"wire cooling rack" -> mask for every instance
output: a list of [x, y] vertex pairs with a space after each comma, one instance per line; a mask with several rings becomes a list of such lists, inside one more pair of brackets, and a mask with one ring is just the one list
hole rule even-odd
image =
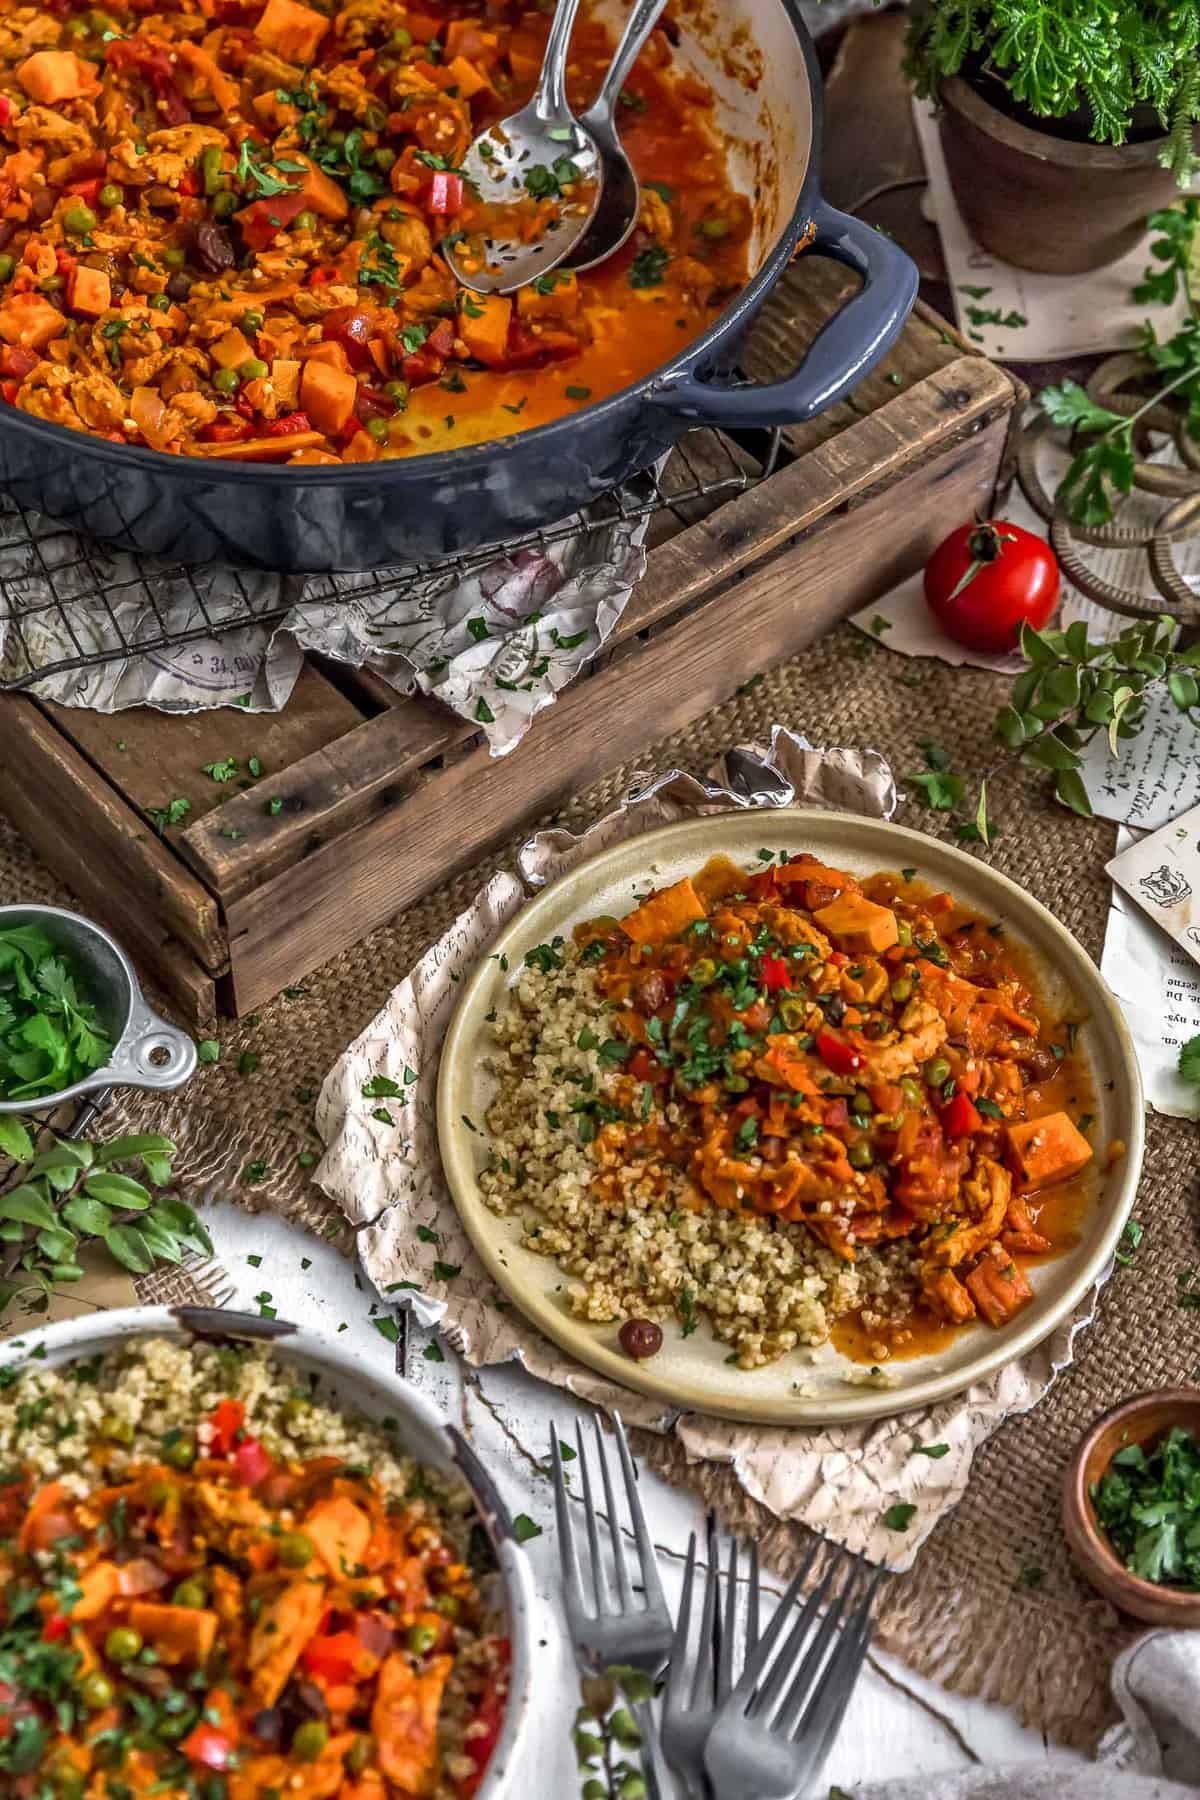
[[714, 432], [704, 430], [684, 437], [659, 471], [642, 473], [565, 522], [495, 546], [398, 571], [393, 569], [349, 576], [284, 576], [227, 568], [197, 570], [175, 562], [138, 557], [81, 535], [0, 496], [0, 692], [20, 691], [49, 676], [99, 666], [277, 622], [298, 604], [400, 597], [434, 578], [440, 583], [470, 576], [499, 558], [530, 550], [546, 551], [580, 534], [636, 524], [669, 512], [683, 525], [695, 518], [697, 503], [742, 493], [772, 472], [779, 453], [779, 432], [766, 433], [766, 449], [754, 459]]

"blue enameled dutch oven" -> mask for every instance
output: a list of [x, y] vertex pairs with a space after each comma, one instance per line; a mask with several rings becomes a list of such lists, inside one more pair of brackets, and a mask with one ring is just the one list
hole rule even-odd
[[[917, 272], [908, 257], [874, 229], [825, 205], [819, 194], [820, 74], [796, 0], [722, 0], [718, 8], [695, 1], [682, 10], [676, 60], [713, 87], [716, 124], [730, 145], [735, 183], [754, 200], [753, 276], [707, 332], [654, 374], [568, 417], [481, 446], [401, 460], [336, 467], [220, 464], [118, 445], [37, 420], [13, 407], [0, 407], [0, 484], [25, 506], [137, 551], [197, 562], [247, 563], [281, 571], [354, 570], [425, 560], [470, 550], [556, 521], [658, 458], [691, 426], [762, 427], [807, 420], [842, 399], [886, 352], [899, 333], [916, 294]], [[831, 257], [861, 276], [863, 286], [827, 324], [792, 375], [766, 386], [731, 382], [738, 345], [800, 244], [804, 254]], [[624, 0], [600, 0], [595, 12], [622, 21]]]

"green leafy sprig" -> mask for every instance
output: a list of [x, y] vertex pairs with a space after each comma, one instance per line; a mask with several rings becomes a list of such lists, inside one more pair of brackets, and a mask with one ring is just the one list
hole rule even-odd
[[62, 1092], [108, 1062], [113, 1044], [96, 1020], [95, 1008], [83, 987], [82, 976], [71, 957], [58, 948], [41, 928], [28, 923], [0, 931], [0, 1097], [25, 1102]]
[[647, 1800], [647, 1785], [639, 1765], [642, 1734], [631, 1708], [652, 1699], [656, 1690], [653, 1678], [628, 1665], [613, 1665], [600, 1676], [585, 1676], [581, 1685], [583, 1703], [575, 1715], [574, 1742], [582, 1780], [581, 1800]]
[[[161, 1192], [171, 1181], [175, 1144], [158, 1135], [122, 1136], [96, 1142], [51, 1138], [47, 1146], [38, 1150], [26, 1124], [15, 1115], [0, 1115], [0, 1152], [19, 1166], [0, 1196], [0, 1313], [19, 1298], [30, 1313], [45, 1312], [52, 1290], [82, 1279], [81, 1253], [90, 1246], [101, 1245], [116, 1262], [134, 1274], [147, 1274], [160, 1263], [179, 1264], [190, 1254], [212, 1255], [211, 1239], [191, 1208], [176, 1196]], [[144, 1180], [126, 1172], [138, 1168]]]
[[908, 33], [906, 67], [922, 97], [936, 96], [941, 81], [977, 63], [1003, 82], [1014, 99], [1038, 116], [1058, 119], [1084, 108], [1090, 109], [1095, 142], [1123, 143], [1133, 125], [1135, 106], [1148, 102], [1156, 109], [1167, 137], [1159, 158], [1185, 187], [1197, 168], [1193, 126], [1200, 117], [1200, 9], [1193, 0], [1145, 0], [1098, 9], [1092, 0], [932, 0], [913, 11]]
[[1179, 205], [1150, 215], [1147, 227], [1160, 234], [1150, 242], [1153, 264], [1147, 267], [1132, 296], [1140, 304], [1173, 304], [1180, 292], [1187, 298], [1187, 318], [1171, 338], [1160, 341], [1151, 320], [1144, 321], [1138, 346], [1150, 377], [1158, 382], [1153, 391], [1128, 417], [1092, 400], [1084, 388], [1072, 380], [1044, 389], [1040, 396], [1039, 405], [1051, 421], [1089, 439], [1074, 456], [1058, 488], [1056, 498], [1071, 519], [1088, 526], [1106, 525], [1114, 516], [1113, 496], [1130, 494], [1135, 468], [1134, 431], [1140, 419], [1170, 396], [1185, 405], [1188, 433], [1200, 438], [1200, 314], [1190, 281], [1200, 235], [1200, 200], [1191, 197]]

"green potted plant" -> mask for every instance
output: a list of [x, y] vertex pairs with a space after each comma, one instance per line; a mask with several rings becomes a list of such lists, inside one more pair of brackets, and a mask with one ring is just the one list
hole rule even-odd
[[1168, 204], [1177, 187], [1186, 187], [1198, 171], [1197, 124], [1200, 120], [1200, 0], [918, 0], [908, 34], [907, 67], [919, 95], [938, 101], [942, 141], [954, 192], [968, 227], [979, 242], [1009, 264], [1054, 273], [1080, 272], [1117, 259], [1137, 243], [1146, 214]]

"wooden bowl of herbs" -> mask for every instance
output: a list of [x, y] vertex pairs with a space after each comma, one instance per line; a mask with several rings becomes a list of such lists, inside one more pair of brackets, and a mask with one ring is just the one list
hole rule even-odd
[[1063, 1525], [1073, 1555], [1092, 1586], [1120, 1610], [1150, 1624], [1179, 1627], [1200, 1626], [1200, 1387], [1156, 1390], [1131, 1398], [1105, 1413], [1082, 1439], [1067, 1468], [1064, 1479]]

